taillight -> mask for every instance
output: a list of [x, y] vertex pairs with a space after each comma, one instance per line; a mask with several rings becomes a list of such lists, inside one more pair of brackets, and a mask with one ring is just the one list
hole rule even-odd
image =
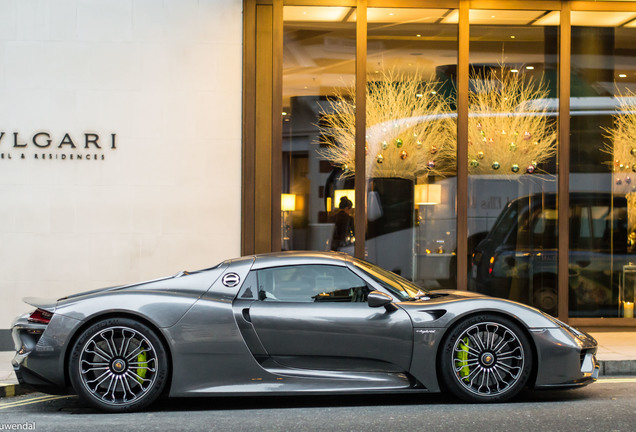
[[494, 264], [497, 257], [497, 254], [496, 254], [492, 256], [489, 261], [489, 266], [488, 271], [489, 275], [491, 275], [493, 274]]
[[29, 316], [28, 321], [37, 323], [48, 324], [50, 321], [53, 315], [53, 313], [38, 308]]

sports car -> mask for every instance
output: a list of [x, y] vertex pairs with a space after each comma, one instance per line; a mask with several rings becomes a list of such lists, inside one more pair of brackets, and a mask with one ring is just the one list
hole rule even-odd
[[406, 279], [367, 262], [339, 253], [296, 252], [259, 255], [229, 260], [211, 268], [147, 282], [75, 294], [56, 300], [24, 299], [37, 309], [16, 319], [11, 330], [17, 352], [12, 362], [19, 382], [49, 393], [76, 393], [87, 403], [107, 412], [142, 410], [162, 395], [171, 397], [392, 392], [447, 392], [470, 402], [497, 402], [514, 397], [522, 388], [545, 389], [580, 387], [597, 380], [596, 340], [536, 309], [515, 302], [457, 290], [424, 291]]

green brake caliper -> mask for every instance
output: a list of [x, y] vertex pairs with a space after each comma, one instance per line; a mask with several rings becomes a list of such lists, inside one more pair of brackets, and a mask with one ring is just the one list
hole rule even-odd
[[147, 355], [145, 351], [143, 351], [138, 354], [137, 359], [138, 364], [137, 373], [138, 377], [137, 380], [141, 383], [142, 383], [146, 376], [148, 363], [147, 362]]
[[466, 336], [459, 344], [458, 346], [460, 350], [456, 354], [456, 359], [455, 364], [456, 368], [460, 368], [459, 373], [460, 377], [464, 379], [464, 381], [468, 382], [468, 378], [470, 371], [468, 364], [468, 349], [469, 340]]

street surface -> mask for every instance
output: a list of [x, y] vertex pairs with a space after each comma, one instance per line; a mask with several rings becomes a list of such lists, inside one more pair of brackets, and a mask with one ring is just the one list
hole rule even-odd
[[198, 430], [233, 431], [356, 431], [373, 432], [413, 431], [492, 432], [502, 431], [525, 432], [553, 431], [557, 432], [609, 431], [631, 432], [636, 430], [636, 378], [616, 378], [603, 379], [585, 388], [568, 391], [525, 392], [513, 401], [505, 404], [483, 405], [464, 404], [446, 396], [434, 395], [372, 395], [216, 398], [163, 400], [148, 412], [128, 414], [102, 414], [81, 404], [75, 396], [52, 396], [39, 393], [16, 397], [0, 399], [0, 430], [73, 431], [177, 431]]

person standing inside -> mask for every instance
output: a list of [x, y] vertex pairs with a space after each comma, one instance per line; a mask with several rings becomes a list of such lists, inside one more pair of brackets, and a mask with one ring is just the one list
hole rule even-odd
[[343, 247], [352, 244], [354, 241], [354, 220], [352, 216], [353, 204], [346, 196], [342, 196], [340, 199], [338, 210], [334, 217], [335, 226], [333, 236], [331, 250], [336, 251]]

